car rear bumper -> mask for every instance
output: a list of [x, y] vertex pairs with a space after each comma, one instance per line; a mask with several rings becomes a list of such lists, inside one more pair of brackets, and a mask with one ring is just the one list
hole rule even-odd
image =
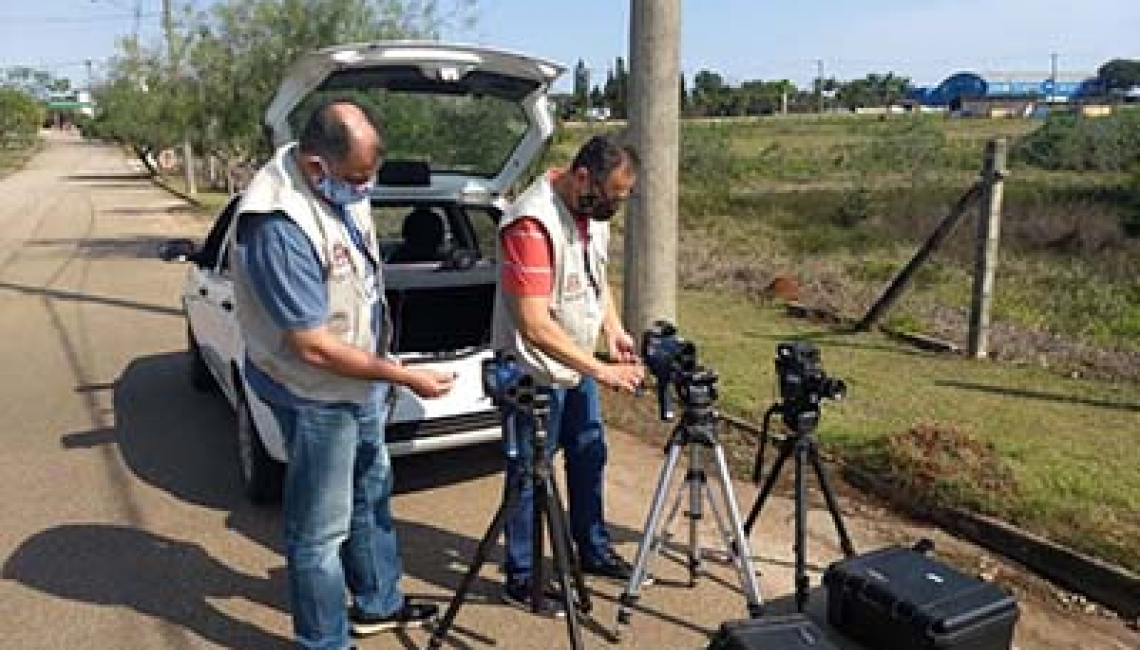
[[501, 422], [497, 411], [484, 411], [482, 412], [442, 418], [390, 424], [386, 429], [386, 439], [389, 452], [392, 456], [397, 456], [423, 453], [491, 442], [501, 439]]

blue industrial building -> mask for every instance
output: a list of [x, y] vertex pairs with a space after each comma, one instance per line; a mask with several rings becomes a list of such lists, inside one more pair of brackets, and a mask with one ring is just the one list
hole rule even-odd
[[956, 111], [967, 100], [1034, 99], [1050, 102], [1073, 102], [1088, 98], [1102, 96], [1106, 91], [1095, 75], [1076, 74], [990, 73], [959, 72], [948, 77], [937, 86], [912, 88], [906, 98], [924, 106], [943, 107]]

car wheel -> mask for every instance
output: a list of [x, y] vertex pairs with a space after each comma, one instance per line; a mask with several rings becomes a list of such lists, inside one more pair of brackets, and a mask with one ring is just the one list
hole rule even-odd
[[218, 385], [203, 356], [200, 347], [195, 338], [191, 329], [187, 327], [189, 366], [189, 380], [192, 387], [196, 390], [202, 392], [209, 392], [217, 389]]
[[253, 502], [259, 504], [271, 504], [280, 501], [285, 469], [284, 465], [271, 457], [265, 447], [255, 423], [244, 391], [237, 389], [237, 439], [239, 467], [246, 496]]

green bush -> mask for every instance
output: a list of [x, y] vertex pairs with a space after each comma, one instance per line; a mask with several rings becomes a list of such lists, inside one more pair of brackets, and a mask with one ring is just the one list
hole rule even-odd
[[45, 107], [33, 97], [21, 91], [10, 88], [0, 88], [0, 145], [4, 147], [23, 144], [35, 138], [45, 118]]
[[1140, 160], [1140, 111], [1118, 110], [1109, 117], [1089, 118], [1069, 113], [1052, 114], [1044, 126], [1021, 140], [1014, 149], [1014, 159], [1045, 169], [1056, 170], [1120, 172], [1128, 170]]

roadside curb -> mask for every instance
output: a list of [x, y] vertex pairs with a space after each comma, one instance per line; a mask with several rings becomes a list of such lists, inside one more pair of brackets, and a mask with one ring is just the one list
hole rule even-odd
[[189, 203], [194, 207], [202, 210], [205, 206], [196, 198], [170, 185], [161, 175], [153, 174], [150, 177], [151, 182], [170, 193]]
[[1140, 617], [1140, 577], [1125, 568], [1079, 552], [995, 518], [960, 509], [915, 504], [885, 483], [845, 465], [842, 469], [845, 479], [852, 485], [881, 498], [913, 515], [927, 519], [945, 530], [1018, 562], [1039, 575], [1110, 608], [1130, 622]]
[[[853, 487], [885, 500], [894, 508], [910, 515], [930, 521], [944, 530], [1019, 563], [1036, 574], [1113, 610], [1127, 621], [1136, 621], [1140, 616], [1140, 576], [1120, 566], [1084, 554], [1000, 520], [961, 509], [931, 506], [914, 502], [886, 483], [844, 463], [838, 462], [843, 478]], [[751, 422], [723, 414], [720, 419], [728, 425], [760, 436], [760, 428]]]

